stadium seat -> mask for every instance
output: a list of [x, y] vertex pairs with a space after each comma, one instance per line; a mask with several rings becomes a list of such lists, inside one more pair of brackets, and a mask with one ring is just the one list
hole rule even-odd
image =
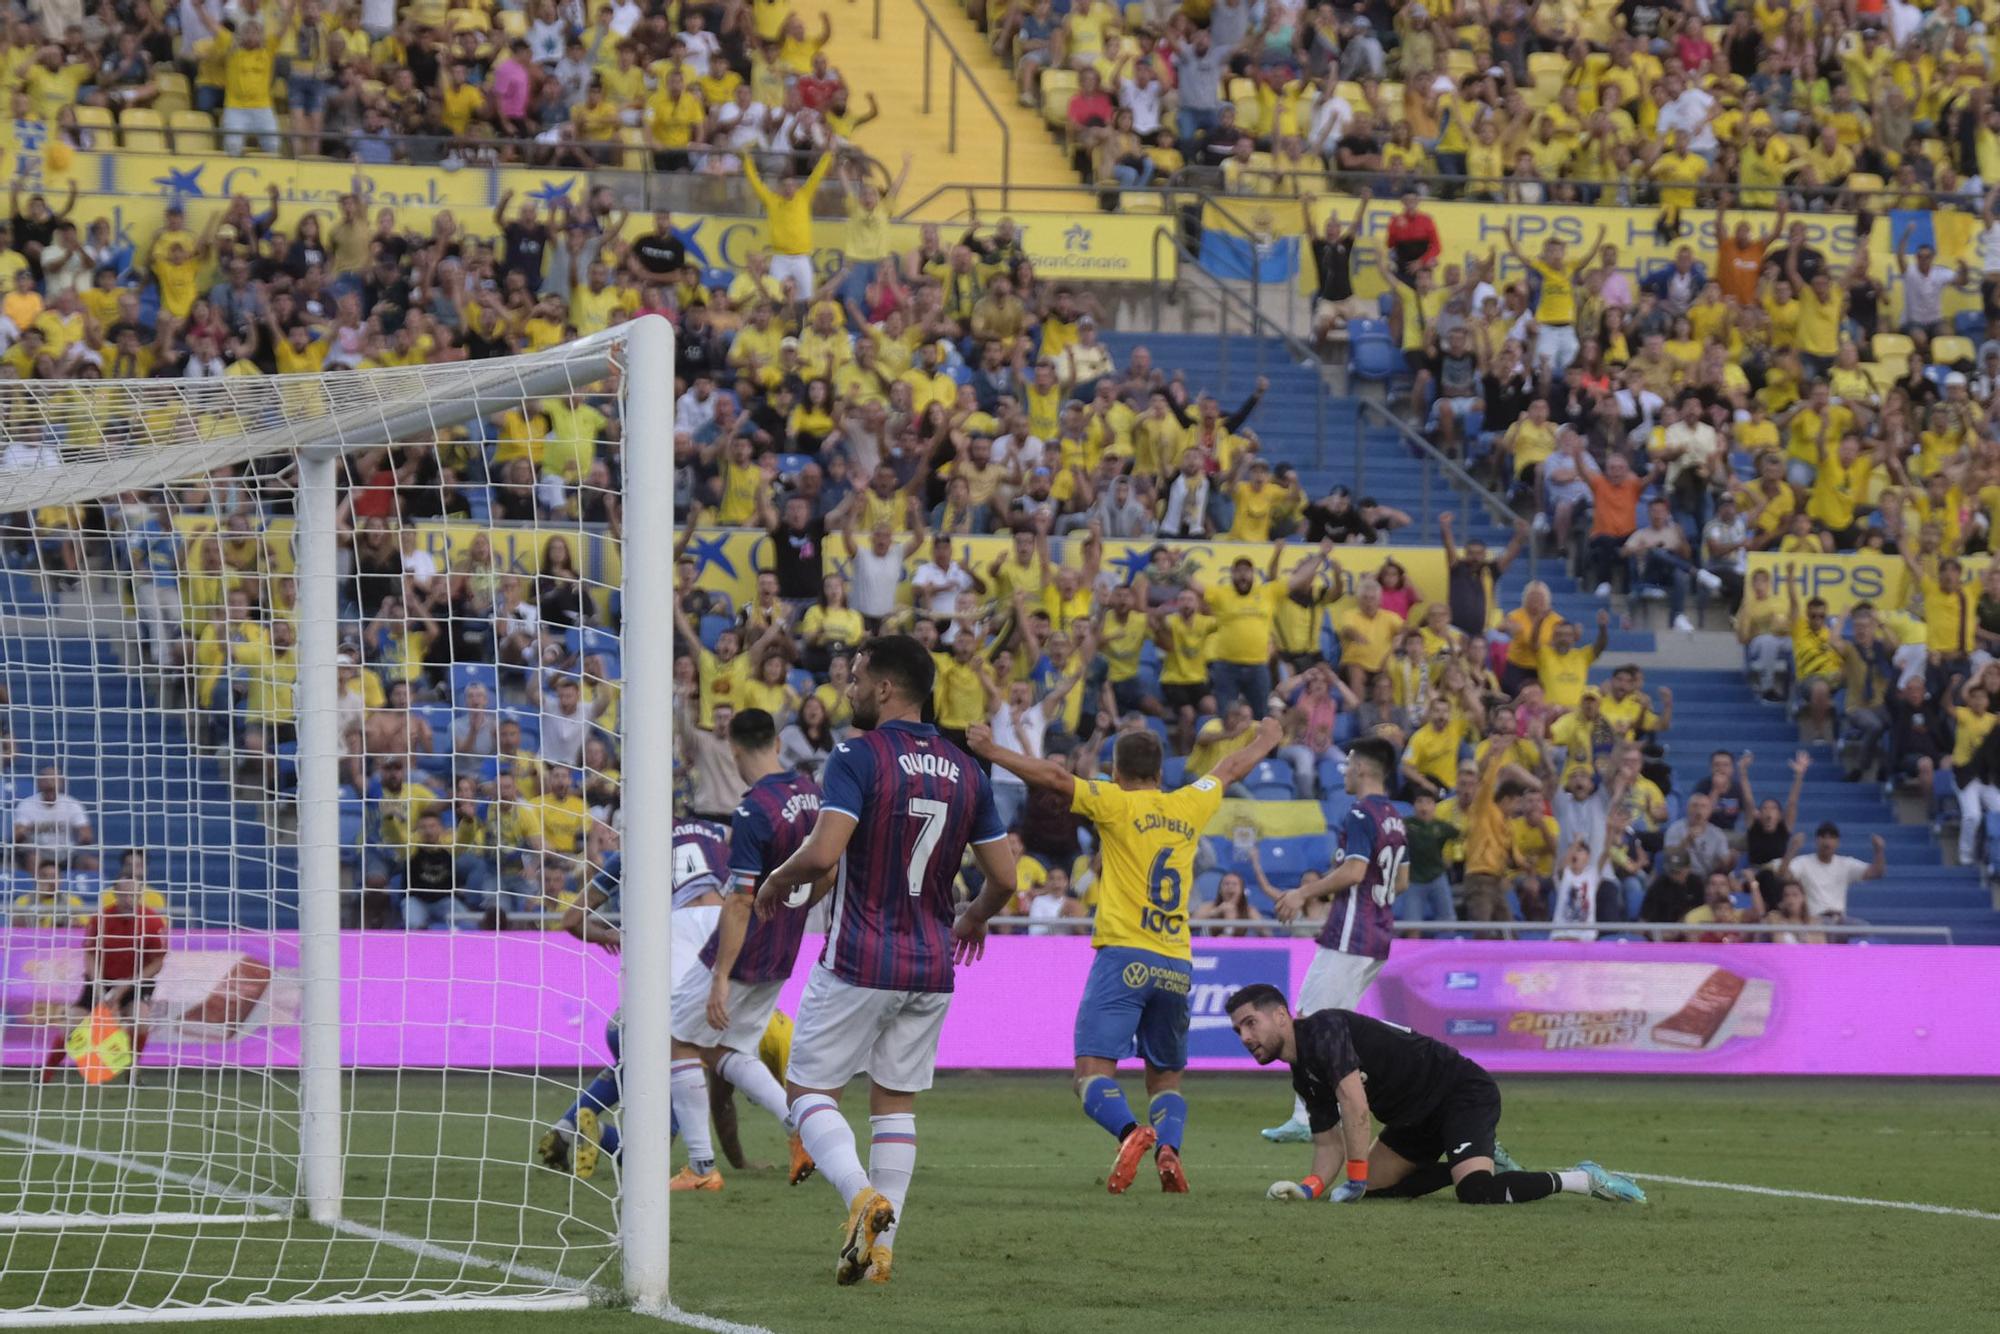
[[164, 123], [159, 113], [146, 108], [126, 108], [119, 118], [119, 139], [121, 147], [127, 151], [161, 153], [170, 151]]
[[1886, 361], [1892, 358], [1901, 358], [1905, 363], [1914, 349], [1914, 341], [1907, 335], [1886, 332], [1874, 334], [1869, 346], [1876, 361]]
[[453, 663], [450, 670], [450, 684], [453, 701], [463, 702], [467, 687], [475, 682], [485, 686], [490, 697], [497, 700], [499, 690], [498, 671], [496, 666], [474, 663]]
[[1162, 787], [1168, 791], [1179, 787], [1184, 783], [1186, 774], [1186, 756], [1169, 755], [1162, 761]]
[[162, 115], [185, 109], [192, 105], [192, 91], [188, 77], [179, 71], [156, 68], [152, 76], [157, 92], [151, 108]]
[[1974, 309], [1959, 312], [1953, 319], [1953, 330], [1956, 335], [1976, 341], [1983, 340], [1986, 333], [1986, 320], [1983, 311]]
[[1349, 324], [1349, 374], [1358, 379], [1373, 383], [1387, 384], [1402, 374], [1405, 368], [1400, 351], [1387, 335], [1386, 328], [1377, 321], [1361, 320]]
[[1197, 907], [1214, 901], [1224, 872], [1218, 869], [1211, 868], [1197, 873], [1194, 882], [1192, 895], [1189, 901], [1189, 907]]
[[702, 617], [698, 628], [699, 636], [704, 647], [712, 650], [724, 631], [734, 628], [734, 620], [728, 617], [710, 614]]
[[1067, 128], [1067, 110], [1070, 98], [1076, 93], [1077, 77], [1073, 71], [1050, 69], [1041, 74], [1041, 107], [1043, 118], [1051, 127], [1061, 131]]
[[526, 36], [528, 26], [526, 10], [514, 9], [501, 9], [495, 17], [499, 27], [509, 38], [522, 38]]
[[1950, 335], [1933, 339], [1930, 345], [1930, 356], [1933, 363], [1962, 370], [1970, 369], [1976, 355], [1976, 346], [1969, 338], [1956, 335]]
[[[102, 132], [110, 136], [115, 136], [116, 121], [109, 110], [103, 107], [87, 105], [76, 105], [72, 110], [78, 127], [82, 130]], [[107, 146], [116, 140], [107, 139]]]
[[175, 151], [182, 153], [208, 153], [217, 151], [218, 145], [214, 119], [206, 112], [191, 109], [172, 112], [167, 119]]

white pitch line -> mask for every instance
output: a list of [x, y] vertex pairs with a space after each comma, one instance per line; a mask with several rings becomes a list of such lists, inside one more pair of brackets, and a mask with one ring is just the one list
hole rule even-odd
[[1753, 1185], [1648, 1173], [1628, 1173], [1637, 1180], [1763, 1196], [1886, 1209], [2000, 1222], [2000, 1213], [1918, 1202], [1889, 1200], [1767, 1187]]
[[[203, 1194], [288, 1213], [292, 1201], [210, 1181], [203, 1175], [183, 1172], [121, 1155], [92, 1150], [55, 1139], [0, 1129], [0, 1139], [70, 1156], [189, 1187]], [[422, 1258], [499, 1270], [516, 1277], [597, 1297], [604, 1294], [580, 1281], [538, 1267], [494, 1259], [439, 1246], [408, 1235], [343, 1219], [329, 1225], [336, 1231], [374, 1241]], [[774, 1334], [766, 1327], [744, 1324], [685, 1310], [671, 1304], [664, 1312], [644, 1312], [667, 1322], [716, 1334]]]
[[763, 1326], [745, 1324], [685, 1310], [671, 1303], [664, 1311], [650, 1310], [635, 1313], [655, 1317], [668, 1323], [705, 1331], [711, 1334], [775, 1334], [771, 1330]]
[[[0, 1129], [0, 1139], [177, 1184], [210, 1196], [288, 1213], [294, 1204], [289, 1200], [211, 1181], [205, 1175], [183, 1172], [126, 1156], [93, 1150], [57, 1139]], [[545, 1269], [444, 1247], [401, 1233], [342, 1219], [327, 1226], [333, 1231], [377, 1242], [420, 1258], [497, 1270], [524, 1281], [586, 1293], [593, 1291], [589, 1284]]]

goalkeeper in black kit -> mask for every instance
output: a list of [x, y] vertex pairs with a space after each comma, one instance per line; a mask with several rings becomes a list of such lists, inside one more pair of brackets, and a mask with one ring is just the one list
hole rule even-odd
[[[1240, 989], [1228, 998], [1225, 1006], [1235, 1033], [1261, 1066], [1282, 1060], [1292, 1068], [1294, 1089], [1306, 1106], [1314, 1143], [1313, 1172], [1299, 1181], [1274, 1182], [1266, 1198], [1355, 1202], [1367, 1196], [1413, 1198], [1453, 1186], [1460, 1203], [1521, 1204], [1568, 1192], [1624, 1203], [1645, 1203], [1645, 1194], [1633, 1181], [1588, 1161], [1562, 1172], [1520, 1171], [1496, 1144], [1502, 1098], [1490, 1074], [1452, 1047], [1402, 1027], [1338, 1008], [1294, 1018], [1282, 992], [1264, 983]], [[1371, 1147], [1372, 1118], [1383, 1124]], [[1344, 1161], [1345, 1180], [1332, 1184]]]

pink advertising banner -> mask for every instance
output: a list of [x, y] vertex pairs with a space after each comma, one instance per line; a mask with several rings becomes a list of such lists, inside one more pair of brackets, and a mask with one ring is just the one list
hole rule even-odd
[[[1507, 1072], [1759, 1075], [2000, 1076], [2000, 949], [1912, 947], [1402, 941], [1362, 1008], [1451, 1043], [1493, 1070]], [[605, 1060], [604, 1023], [617, 1004], [617, 957], [558, 935], [372, 932], [343, 937], [344, 1054], [349, 1065], [474, 1068], [590, 1065]], [[294, 938], [182, 932], [145, 1008], [155, 1032], [146, 1063], [292, 1066], [297, 1060], [298, 973]], [[1084, 939], [1004, 936], [990, 942], [986, 959], [962, 971], [939, 1055], [943, 1068], [1057, 1069], [1069, 1066], [1075, 1009], [1093, 954]], [[52, 931], [0, 931], [0, 1062], [32, 1065], [76, 1018], [83, 966], [80, 934]], [[1314, 946], [1305, 940], [1205, 940], [1195, 955], [1190, 1057], [1196, 1069], [1254, 1069], [1230, 1031], [1222, 1001], [1236, 987], [1263, 980], [1292, 993], [1310, 960]], [[782, 1001], [794, 1009], [807, 970], [802, 965]]]

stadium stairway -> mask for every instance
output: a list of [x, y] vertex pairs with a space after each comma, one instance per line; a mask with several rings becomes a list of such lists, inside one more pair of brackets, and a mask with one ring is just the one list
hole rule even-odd
[[[1326, 397], [1316, 368], [1299, 363], [1281, 339], [1232, 336], [1220, 356], [1215, 335], [1111, 332], [1100, 335], [1120, 366], [1128, 364], [1133, 348], [1148, 347], [1157, 366], [1184, 370], [1191, 395], [1205, 390], [1214, 394], [1225, 412], [1234, 410], [1253, 389], [1261, 374], [1272, 386], [1246, 427], [1258, 435], [1265, 458], [1297, 467], [1306, 493], [1317, 500], [1336, 484], [1356, 486], [1358, 406], [1352, 398]], [[1391, 545], [1436, 545], [1435, 524], [1425, 524], [1425, 464], [1396, 430], [1372, 417], [1360, 432], [1364, 465], [1358, 493], [1409, 513], [1419, 522], [1391, 537]], [[1532, 573], [1524, 556], [1510, 568], [1496, 592], [1503, 608], [1518, 605], [1523, 587], [1536, 576], [1550, 585], [1556, 611], [1590, 627], [1601, 604], [1569, 575], [1559, 559], [1546, 556]], [[1496, 554], [1511, 540], [1511, 532], [1477, 505], [1469, 505], [1434, 476], [1429, 487], [1430, 514], [1452, 509], [1457, 517], [1461, 539], [1483, 539]], [[1650, 653], [1658, 643], [1653, 632], [1613, 627], [1609, 653]]]
[[[955, 183], [997, 184], [1001, 176], [1001, 148], [992, 118], [976, 93], [961, 83], [957, 94], [958, 138], [956, 154], [948, 150], [951, 58], [934, 37], [927, 61], [924, 14], [917, 0], [872, 0], [873, 8], [858, 4], [824, 5], [798, 11], [810, 34], [817, 32], [821, 12], [831, 16], [835, 33], [826, 53], [853, 91], [854, 109], [862, 109], [869, 92], [876, 96], [882, 115], [857, 133], [857, 143], [894, 175], [906, 151], [916, 155], [899, 205], [907, 210], [940, 186]], [[1009, 128], [1012, 186], [1071, 188], [1064, 194], [1038, 190], [1016, 200], [1019, 208], [1094, 208], [1094, 196], [1081, 188], [1061, 146], [1035, 109], [1020, 107], [1011, 75], [992, 54], [984, 35], [953, 0], [928, 0], [926, 7]], [[962, 199], [946, 198], [923, 216], [948, 216], [963, 205]], [[931, 112], [922, 113], [926, 65], [930, 68]], [[880, 37], [872, 36], [878, 12]]]
[[[1800, 795], [1798, 827], [1808, 835], [1823, 819], [1841, 826], [1843, 854], [1868, 859], [1872, 835], [1885, 839], [1889, 872], [1884, 879], [1858, 885], [1850, 894], [1850, 914], [1877, 926], [1949, 926], [1955, 944], [2000, 944], [2000, 915], [1976, 868], [1946, 864], [1941, 847], [1926, 823], [1900, 823], [1893, 806], [1876, 783], [1843, 781], [1830, 746], [1807, 747], [1813, 761]], [[1706, 775], [1709, 754], [1719, 749], [1753, 752], [1751, 779], [1756, 797], [1784, 799], [1791, 783], [1789, 764], [1798, 747], [1796, 726], [1779, 706], [1758, 700], [1739, 672], [1648, 667], [1645, 678], [1648, 689], [1672, 688], [1676, 705], [1669, 754], [1677, 784], [1684, 787]]]
[[[219, 763], [192, 744], [182, 714], [158, 707], [140, 678], [126, 670], [113, 642], [82, 636], [40, 636], [18, 633], [0, 640], [17, 757], [5, 776], [8, 807], [33, 791], [38, 767], [53, 762], [65, 776], [68, 791], [92, 813], [103, 864], [101, 880], [114, 879], [122, 850], [136, 846], [148, 850], [150, 882], [168, 892], [176, 917], [196, 924], [253, 928], [296, 925], [296, 862], [293, 848], [274, 845], [257, 806], [236, 801]], [[7, 889], [7, 899], [28, 887], [29, 876], [16, 873]], [[75, 877], [74, 891], [94, 902], [94, 886]]]

